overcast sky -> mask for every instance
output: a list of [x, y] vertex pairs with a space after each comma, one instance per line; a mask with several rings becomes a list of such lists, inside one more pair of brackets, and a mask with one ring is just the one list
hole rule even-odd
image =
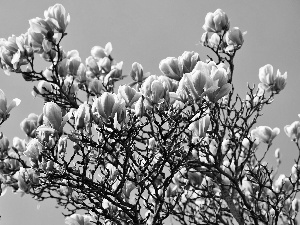
[[[193, 0], [185, 1], [174, 0], [130, 1], [119, 0], [111, 1], [81, 1], [69, 0], [58, 2], [63, 4], [71, 17], [71, 22], [67, 30], [68, 35], [62, 43], [65, 52], [74, 49], [79, 50], [82, 61], [89, 56], [91, 48], [96, 45], [103, 46], [110, 41], [113, 46], [112, 56], [118, 61], [124, 61], [123, 69], [124, 74], [128, 74], [133, 62], [138, 62], [142, 64], [145, 71], [160, 75], [158, 65], [161, 60], [169, 56], [179, 57], [185, 50], [198, 52], [203, 60], [209, 52], [198, 44], [203, 31], [202, 27], [206, 14], [220, 8], [226, 12], [230, 20], [231, 27], [238, 27], [243, 31], [247, 31], [243, 47], [237, 54], [235, 60], [234, 83], [235, 89], [241, 96], [245, 96], [247, 83], [252, 84], [259, 84], [258, 69], [266, 64], [272, 64], [275, 71], [288, 72], [288, 79], [286, 89], [276, 97], [274, 103], [263, 110], [264, 115], [258, 122], [257, 126], [262, 125], [281, 128], [281, 133], [275, 140], [267, 158], [272, 165], [275, 161], [273, 152], [277, 147], [281, 147], [283, 165], [280, 171], [289, 174], [297, 151], [293, 144], [284, 133], [283, 127], [299, 119], [300, 107], [299, 101], [300, 91], [300, 50], [299, 46], [300, 28], [300, 1], [285, 1], [274, 0], [264, 1], [197, 1]], [[59, 210], [54, 208], [55, 201], [43, 202], [37, 210], [38, 203], [26, 195], [22, 198], [9, 192], [0, 199], [0, 225], [64, 225], [64, 219]], [[30, 95], [34, 83], [25, 83], [21, 75], [13, 74], [9, 77], [0, 70], [0, 88], [6, 93], [9, 100], [17, 97], [22, 100], [21, 105], [12, 111], [11, 117], [0, 129], [11, 141], [15, 135], [25, 139], [25, 135], [20, 129], [19, 123], [31, 112], [41, 114], [43, 103], [40, 99], [35, 99]], [[39, 17], [43, 17], [43, 12], [50, 6], [54, 5], [58, 1], [22, 0], [1, 1], [0, 14], [0, 37], [7, 38], [13, 34], [18, 35], [26, 32], [29, 27], [28, 19]], [[42, 69], [48, 64], [43, 64], [38, 67]]]

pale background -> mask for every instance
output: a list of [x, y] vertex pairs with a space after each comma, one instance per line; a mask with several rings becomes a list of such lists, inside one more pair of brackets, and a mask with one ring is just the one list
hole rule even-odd
[[[160, 75], [158, 67], [160, 60], [170, 56], [178, 57], [186, 50], [199, 52], [203, 61], [208, 52], [198, 43], [203, 32], [202, 27], [206, 14], [220, 8], [226, 12], [230, 19], [232, 27], [238, 27], [243, 31], [248, 31], [242, 49], [237, 53], [235, 61], [234, 82], [236, 90], [241, 96], [245, 95], [247, 82], [259, 84], [258, 73], [259, 68], [270, 62], [274, 67], [274, 71], [288, 72], [288, 83], [285, 90], [275, 99], [274, 103], [264, 109], [264, 116], [258, 121], [258, 125], [267, 125], [271, 127], [279, 127], [281, 131], [267, 156], [268, 162], [274, 164], [274, 151], [277, 147], [281, 148], [283, 164], [280, 172], [288, 174], [298, 151], [284, 133], [283, 127], [299, 119], [297, 115], [300, 111], [299, 97], [300, 93], [300, 50], [299, 46], [300, 28], [300, 2], [296, 0], [286, 1], [273, 0], [265, 1], [179, 1], [169, 0], [143, 1], [139, 0], [133, 1], [73, 1], [69, 0], [58, 2], [63, 4], [71, 16], [71, 22], [67, 30], [68, 35], [61, 44], [66, 51], [78, 49], [83, 60], [89, 56], [91, 48], [96, 45], [104, 46], [108, 41], [112, 42], [113, 48], [112, 56], [118, 61], [124, 61], [124, 74], [128, 74], [131, 68], [132, 63], [136, 61], [142, 64], [145, 71]], [[64, 224], [64, 219], [59, 209], [55, 209], [55, 201], [44, 201], [37, 210], [38, 203], [27, 196], [22, 197], [12, 194], [10, 189], [5, 196], [0, 198], [0, 225], [55, 225]], [[25, 82], [20, 75], [13, 74], [9, 77], [0, 70], [0, 88], [6, 93], [9, 100], [17, 97], [22, 100], [21, 105], [12, 112], [11, 117], [0, 129], [12, 141], [13, 136], [25, 137], [20, 128], [19, 123], [31, 112], [41, 114], [43, 102], [39, 99], [34, 99], [31, 95], [31, 91], [34, 84]], [[35, 17], [43, 17], [43, 12], [50, 6], [54, 5], [57, 1], [50, 1], [0, 0], [0, 37], [6, 38], [13, 34], [18, 35], [27, 31], [29, 26], [28, 20]], [[38, 67], [43, 68], [48, 64], [43, 64]]]

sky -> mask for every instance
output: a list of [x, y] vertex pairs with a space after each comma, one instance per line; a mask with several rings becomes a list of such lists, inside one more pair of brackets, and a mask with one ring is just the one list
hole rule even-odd
[[[271, 164], [275, 163], [274, 152], [278, 146], [281, 150], [283, 164], [280, 169], [281, 173], [289, 174], [298, 150], [284, 133], [283, 127], [299, 119], [300, 107], [299, 101], [300, 91], [300, 50], [299, 46], [300, 26], [300, 2], [295, 0], [285, 1], [276, 0], [254, 1], [235, 1], [231, 0], [209, 1], [191, 0], [187, 1], [171, 0], [160, 0], [144, 1], [138, 0], [90, 1], [64, 0], [66, 1], [14, 0], [6, 1], [2, 0], [0, 10], [0, 38], [7, 38], [13, 34], [18, 35], [26, 32], [29, 27], [28, 20], [37, 17], [43, 17], [43, 11], [56, 3], [62, 3], [71, 17], [71, 21], [67, 29], [68, 34], [61, 44], [66, 52], [77, 48], [83, 61], [90, 55], [91, 48], [96, 45], [104, 47], [107, 42], [111, 42], [113, 47], [112, 56], [118, 61], [124, 61], [123, 68], [124, 74], [129, 74], [132, 63], [137, 62], [142, 64], [144, 71], [159, 75], [161, 74], [158, 67], [160, 60], [170, 56], [178, 57], [185, 51], [197, 51], [204, 62], [210, 52], [198, 44], [203, 32], [202, 27], [206, 14], [220, 8], [226, 12], [230, 20], [231, 27], [238, 27], [243, 31], [247, 31], [244, 44], [235, 57], [234, 85], [236, 90], [241, 96], [245, 96], [247, 88], [247, 81], [250, 85], [259, 83], [258, 74], [259, 68], [267, 64], [273, 65], [275, 71], [279, 70], [283, 73], [287, 70], [288, 78], [286, 88], [276, 97], [274, 102], [263, 110], [264, 116], [258, 120], [257, 126], [263, 125], [280, 128], [281, 133], [274, 141], [270, 151], [267, 155], [267, 161]], [[55, 201], [48, 201], [41, 203], [36, 202], [29, 196], [20, 197], [9, 190], [0, 200], [0, 225], [60, 225], [64, 225], [64, 218], [61, 214], [61, 210], [55, 208]], [[25, 138], [25, 134], [20, 129], [20, 122], [31, 112], [38, 114], [42, 113], [43, 101], [32, 97], [31, 93], [34, 83], [24, 81], [20, 74], [6, 75], [0, 70], [0, 87], [6, 94], [9, 101], [17, 97], [22, 100], [21, 105], [12, 111], [10, 119], [3, 124], [0, 129], [11, 141], [14, 136]], [[43, 69], [48, 65], [39, 61], [37, 68]]]

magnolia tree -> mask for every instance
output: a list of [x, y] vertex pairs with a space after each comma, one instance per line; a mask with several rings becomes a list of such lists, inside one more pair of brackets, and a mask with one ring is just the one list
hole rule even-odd
[[[165, 224], [173, 222], [179, 224], [298, 224], [296, 218], [299, 208], [299, 200], [295, 197], [299, 191], [300, 150], [298, 141], [300, 136], [300, 121], [284, 127], [285, 134], [295, 142], [299, 155], [291, 169], [291, 175], [276, 175], [281, 162], [279, 149], [274, 152], [278, 165], [273, 168], [263, 161], [268, 151], [280, 129], [266, 126], [255, 126], [264, 106], [273, 103], [274, 97], [285, 88], [287, 74], [274, 73], [272, 65], [265, 65], [259, 69], [259, 85], [248, 86], [246, 97], [242, 97], [234, 93], [232, 82], [234, 73], [234, 58], [244, 42], [244, 33], [237, 27], [231, 28], [226, 14], [220, 9], [206, 15], [201, 40], [202, 45], [212, 51], [213, 56], [201, 61], [198, 53], [185, 51], [179, 58], [171, 57], [162, 60], [159, 65], [162, 75], [158, 76], [145, 73], [141, 64], [134, 61], [130, 75], [134, 82], [119, 87], [115, 94], [115, 83], [125, 77], [122, 73], [122, 62], [117, 62], [112, 56], [112, 45], [108, 42], [105, 47], [96, 46], [91, 49], [91, 55], [85, 60], [81, 59], [77, 50], [66, 51], [60, 46], [71, 18], [62, 5], [56, 4], [44, 12], [44, 17], [29, 20], [30, 27], [26, 33], [0, 40], [0, 65], [6, 74], [14, 73], [21, 74], [25, 80], [38, 82], [31, 94], [44, 99], [45, 105], [39, 115], [32, 113], [21, 122], [21, 128], [25, 133], [25, 140], [15, 136], [11, 144], [1, 132], [0, 147], [0, 160], [1, 190], [11, 187], [14, 191], [33, 196], [38, 201], [56, 198], [58, 205], [65, 207], [66, 224], [72, 225], [111, 224]], [[21, 102], [15, 98], [8, 107], [5, 95], [0, 91], [0, 109], [1, 125], [9, 116], [10, 110]], [[40, 57], [50, 64], [42, 71], [37, 71], [34, 66], [34, 57]], [[264, 152], [262, 158], [257, 155], [257, 148], [262, 148]]]

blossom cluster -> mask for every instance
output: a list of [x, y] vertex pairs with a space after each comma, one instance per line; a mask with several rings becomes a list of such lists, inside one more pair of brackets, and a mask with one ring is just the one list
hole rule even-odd
[[244, 42], [244, 35], [247, 33], [245, 32], [242, 33], [238, 27], [235, 27], [230, 30], [230, 23], [227, 15], [222, 9], [218, 9], [213, 13], [211, 12], [206, 15], [205, 19], [205, 23], [202, 28], [206, 31], [201, 38], [201, 42], [204, 46], [208, 46], [215, 50], [219, 51], [223, 51], [227, 53], [232, 54], [242, 46]]
[[[112, 56], [112, 43], [107, 43], [104, 47], [94, 46], [86, 60], [82, 60], [77, 50], [65, 51], [60, 44], [71, 18], [62, 5], [56, 4], [45, 11], [44, 18], [36, 18], [29, 21], [30, 27], [27, 33], [0, 40], [0, 66], [7, 73], [12, 72], [21, 73], [26, 81], [39, 81], [32, 94], [46, 100], [41, 115], [30, 113], [19, 125], [26, 135], [25, 139], [14, 137], [11, 149], [7, 138], [0, 134], [0, 173], [1, 189], [11, 185], [15, 191], [35, 195], [39, 200], [43, 198], [43, 191], [56, 189], [60, 205], [72, 204], [78, 210], [83, 206], [77, 202], [89, 202], [84, 209], [89, 215], [73, 214], [65, 219], [68, 225], [83, 224], [88, 225], [101, 220], [110, 225], [115, 219], [125, 223], [135, 220], [133, 224], [159, 224], [159, 216], [186, 214], [195, 225], [205, 220], [217, 225], [217, 218], [211, 215], [210, 209], [205, 212], [204, 208], [208, 207], [221, 213], [224, 218], [235, 218], [241, 225], [246, 217], [253, 224], [269, 221], [276, 215], [294, 218], [299, 209], [299, 202], [295, 194], [299, 185], [300, 157], [293, 167], [290, 176], [281, 175], [277, 178], [256, 155], [257, 149], [265, 144], [268, 152], [281, 129], [254, 125], [263, 106], [272, 103], [273, 97], [286, 87], [287, 72], [274, 74], [270, 63], [260, 68], [258, 76], [261, 83], [256, 88], [249, 88], [245, 99], [233, 95], [233, 58], [244, 42], [244, 34], [237, 27], [230, 29], [229, 17], [220, 9], [206, 15], [201, 42], [218, 56], [215, 62], [212, 57], [202, 62], [199, 54], [193, 51], [186, 51], [179, 57], [167, 57], [159, 62], [160, 75], [145, 73], [141, 64], [134, 62], [130, 73], [133, 83], [126, 85], [120, 85], [114, 94], [115, 82], [123, 78], [122, 61], [117, 63]], [[10, 110], [19, 104], [20, 100], [15, 98], [8, 107], [4, 93], [0, 90], [0, 117], [3, 123], [8, 117]], [[296, 121], [284, 128], [285, 134], [298, 144], [300, 133], [300, 122]], [[33, 64], [34, 54], [38, 54], [52, 65], [40, 72], [35, 72]], [[130, 209], [142, 207], [144, 215], [139, 212], [132, 216]], [[281, 161], [279, 148], [274, 153], [279, 167]], [[238, 217], [236, 211], [239, 207], [243, 209]], [[49, 180], [53, 181], [53, 187], [47, 186]], [[25, 70], [22, 65], [29, 65]], [[155, 213], [160, 208], [161, 212]]]

